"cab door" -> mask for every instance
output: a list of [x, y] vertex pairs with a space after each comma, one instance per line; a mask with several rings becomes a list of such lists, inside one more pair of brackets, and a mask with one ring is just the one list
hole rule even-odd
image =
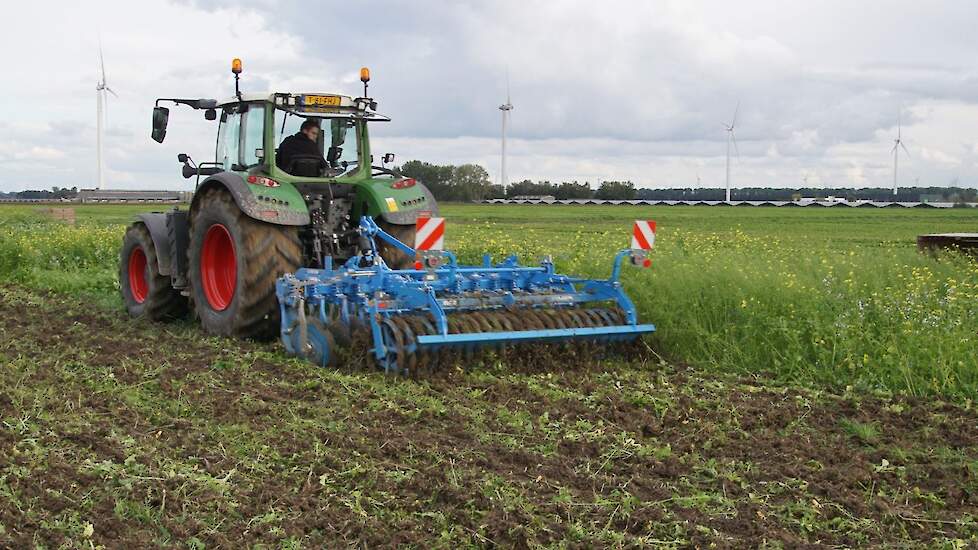
[[241, 118], [240, 105], [234, 105], [229, 107], [225, 107], [222, 111], [218, 134], [215, 161], [223, 166], [224, 171], [241, 171], [240, 155], [241, 127]]
[[264, 165], [265, 155], [263, 140], [265, 120], [265, 106], [261, 104], [247, 104], [244, 112], [240, 114], [241, 118], [240, 139], [240, 163], [243, 170], [247, 170]]
[[264, 121], [265, 107], [261, 104], [240, 104], [228, 107], [222, 112], [217, 141], [216, 162], [222, 165], [225, 171], [245, 172], [264, 163], [263, 137], [265, 120]]

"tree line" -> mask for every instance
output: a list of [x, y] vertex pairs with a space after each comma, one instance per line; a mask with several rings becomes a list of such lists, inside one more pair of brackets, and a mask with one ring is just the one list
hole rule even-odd
[[0, 191], [0, 198], [10, 199], [31, 200], [43, 199], [48, 200], [74, 199], [78, 193], [77, 187], [67, 188], [53, 187], [49, 190], [28, 190], [4, 193]]
[[[412, 159], [400, 167], [401, 174], [423, 182], [440, 201], [479, 201], [488, 199], [526, 197], [552, 197], [558, 200], [577, 199], [632, 200], [723, 201], [726, 195], [723, 188], [692, 188], [638, 189], [632, 181], [603, 181], [593, 188], [589, 182], [559, 182], [525, 180], [514, 182], [505, 188], [490, 181], [488, 173], [482, 166], [471, 164], [457, 166], [433, 164]], [[768, 188], [752, 187], [732, 189], [731, 200], [760, 201], [790, 201], [804, 198], [825, 199], [829, 197], [844, 198], [850, 201], [858, 200], [916, 202], [920, 201], [961, 203], [978, 201], [978, 190], [945, 185], [945, 187], [914, 187], [900, 188], [895, 196], [890, 188]]]
[[499, 198], [511, 198], [521, 196], [551, 196], [557, 199], [579, 199], [583, 198], [614, 199], [636, 199], [638, 191], [632, 182], [610, 181], [602, 182], [597, 189], [592, 189], [589, 183], [569, 182], [553, 183], [548, 181], [536, 182], [525, 180], [513, 183], [504, 189], [501, 185], [491, 183], [488, 172], [481, 166], [473, 164], [455, 165], [439, 165], [415, 160], [407, 162], [398, 169], [402, 175], [416, 179], [426, 185], [439, 201], [477, 201]]

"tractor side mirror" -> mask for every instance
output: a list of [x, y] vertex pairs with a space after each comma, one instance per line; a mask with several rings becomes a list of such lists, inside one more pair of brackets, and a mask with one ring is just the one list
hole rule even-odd
[[188, 179], [197, 175], [198, 169], [189, 165], [190, 164], [184, 164], [182, 167], [182, 174], [185, 179]]
[[178, 156], [178, 162], [183, 163], [187, 163], [190, 157], [185, 153], [179, 153]]
[[151, 136], [153, 140], [159, 143], [163, 142], [166, 134], [169, 112], [169, 108], [156, 106], [153, 110], [152, 131]]
[[215, 109], [207, 109], [205, 112], [205, 119], [209, 121], [214, 121], [217, 117], [217, 113]]
[[384, 164], [388, 164], [393, 163], [395, 158], [395, 154], [391, 153], [387, 153], [383, 155], [382, 160]]

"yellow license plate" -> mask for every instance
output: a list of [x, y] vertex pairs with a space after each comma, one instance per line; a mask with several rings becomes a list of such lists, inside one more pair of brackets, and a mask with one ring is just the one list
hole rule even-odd
[[341, 106], [341, 96], [325, 95], [306, 95], [302, 97], [304, 105], [309, 106]]

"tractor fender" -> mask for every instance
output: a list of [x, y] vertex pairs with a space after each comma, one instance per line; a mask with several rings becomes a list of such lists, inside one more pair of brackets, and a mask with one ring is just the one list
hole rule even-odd
[[145, 225], [149, 231], [156, 251], [158, 269], [160, 274], [166, 276], [171, 276], [171, 246], [166, 224], [166, 213], [155, 212], [153, 213], [143, 213], [137, 215], [137, 220]]
[[295, 187], [288, 183], [281, 183], [278, 187], [270, 189], [257, 185], [247, 183], [244, 177], [234, 172], [222, 172], [206, 178], [198, 187], [191, 204], [191, 212], [196, 212], [198, 197], [203, 196], [203, 191], [212, 188], [223, 188], [230, 192], [239, 209], [249, 217], [271, 224], [295, 226], [301, 226], [310, 224], [310, 217], [303, 197]]
[[[439, 209], [433, 193], [425, 186], [419, 182], [415, 185], [423, 191], [425, 197], [425, 201], [419, 205], [406, 207], [403, 205], [395, 211], [391, 211], [387, 209], [382, 210], [380, 214], [381, 219], [388, 223], [396, 225], [415, 225], [418, 212], [426, 212], [435, 217], [439, 216]], [[378, 204], [385, 204], [378, 200]]]

